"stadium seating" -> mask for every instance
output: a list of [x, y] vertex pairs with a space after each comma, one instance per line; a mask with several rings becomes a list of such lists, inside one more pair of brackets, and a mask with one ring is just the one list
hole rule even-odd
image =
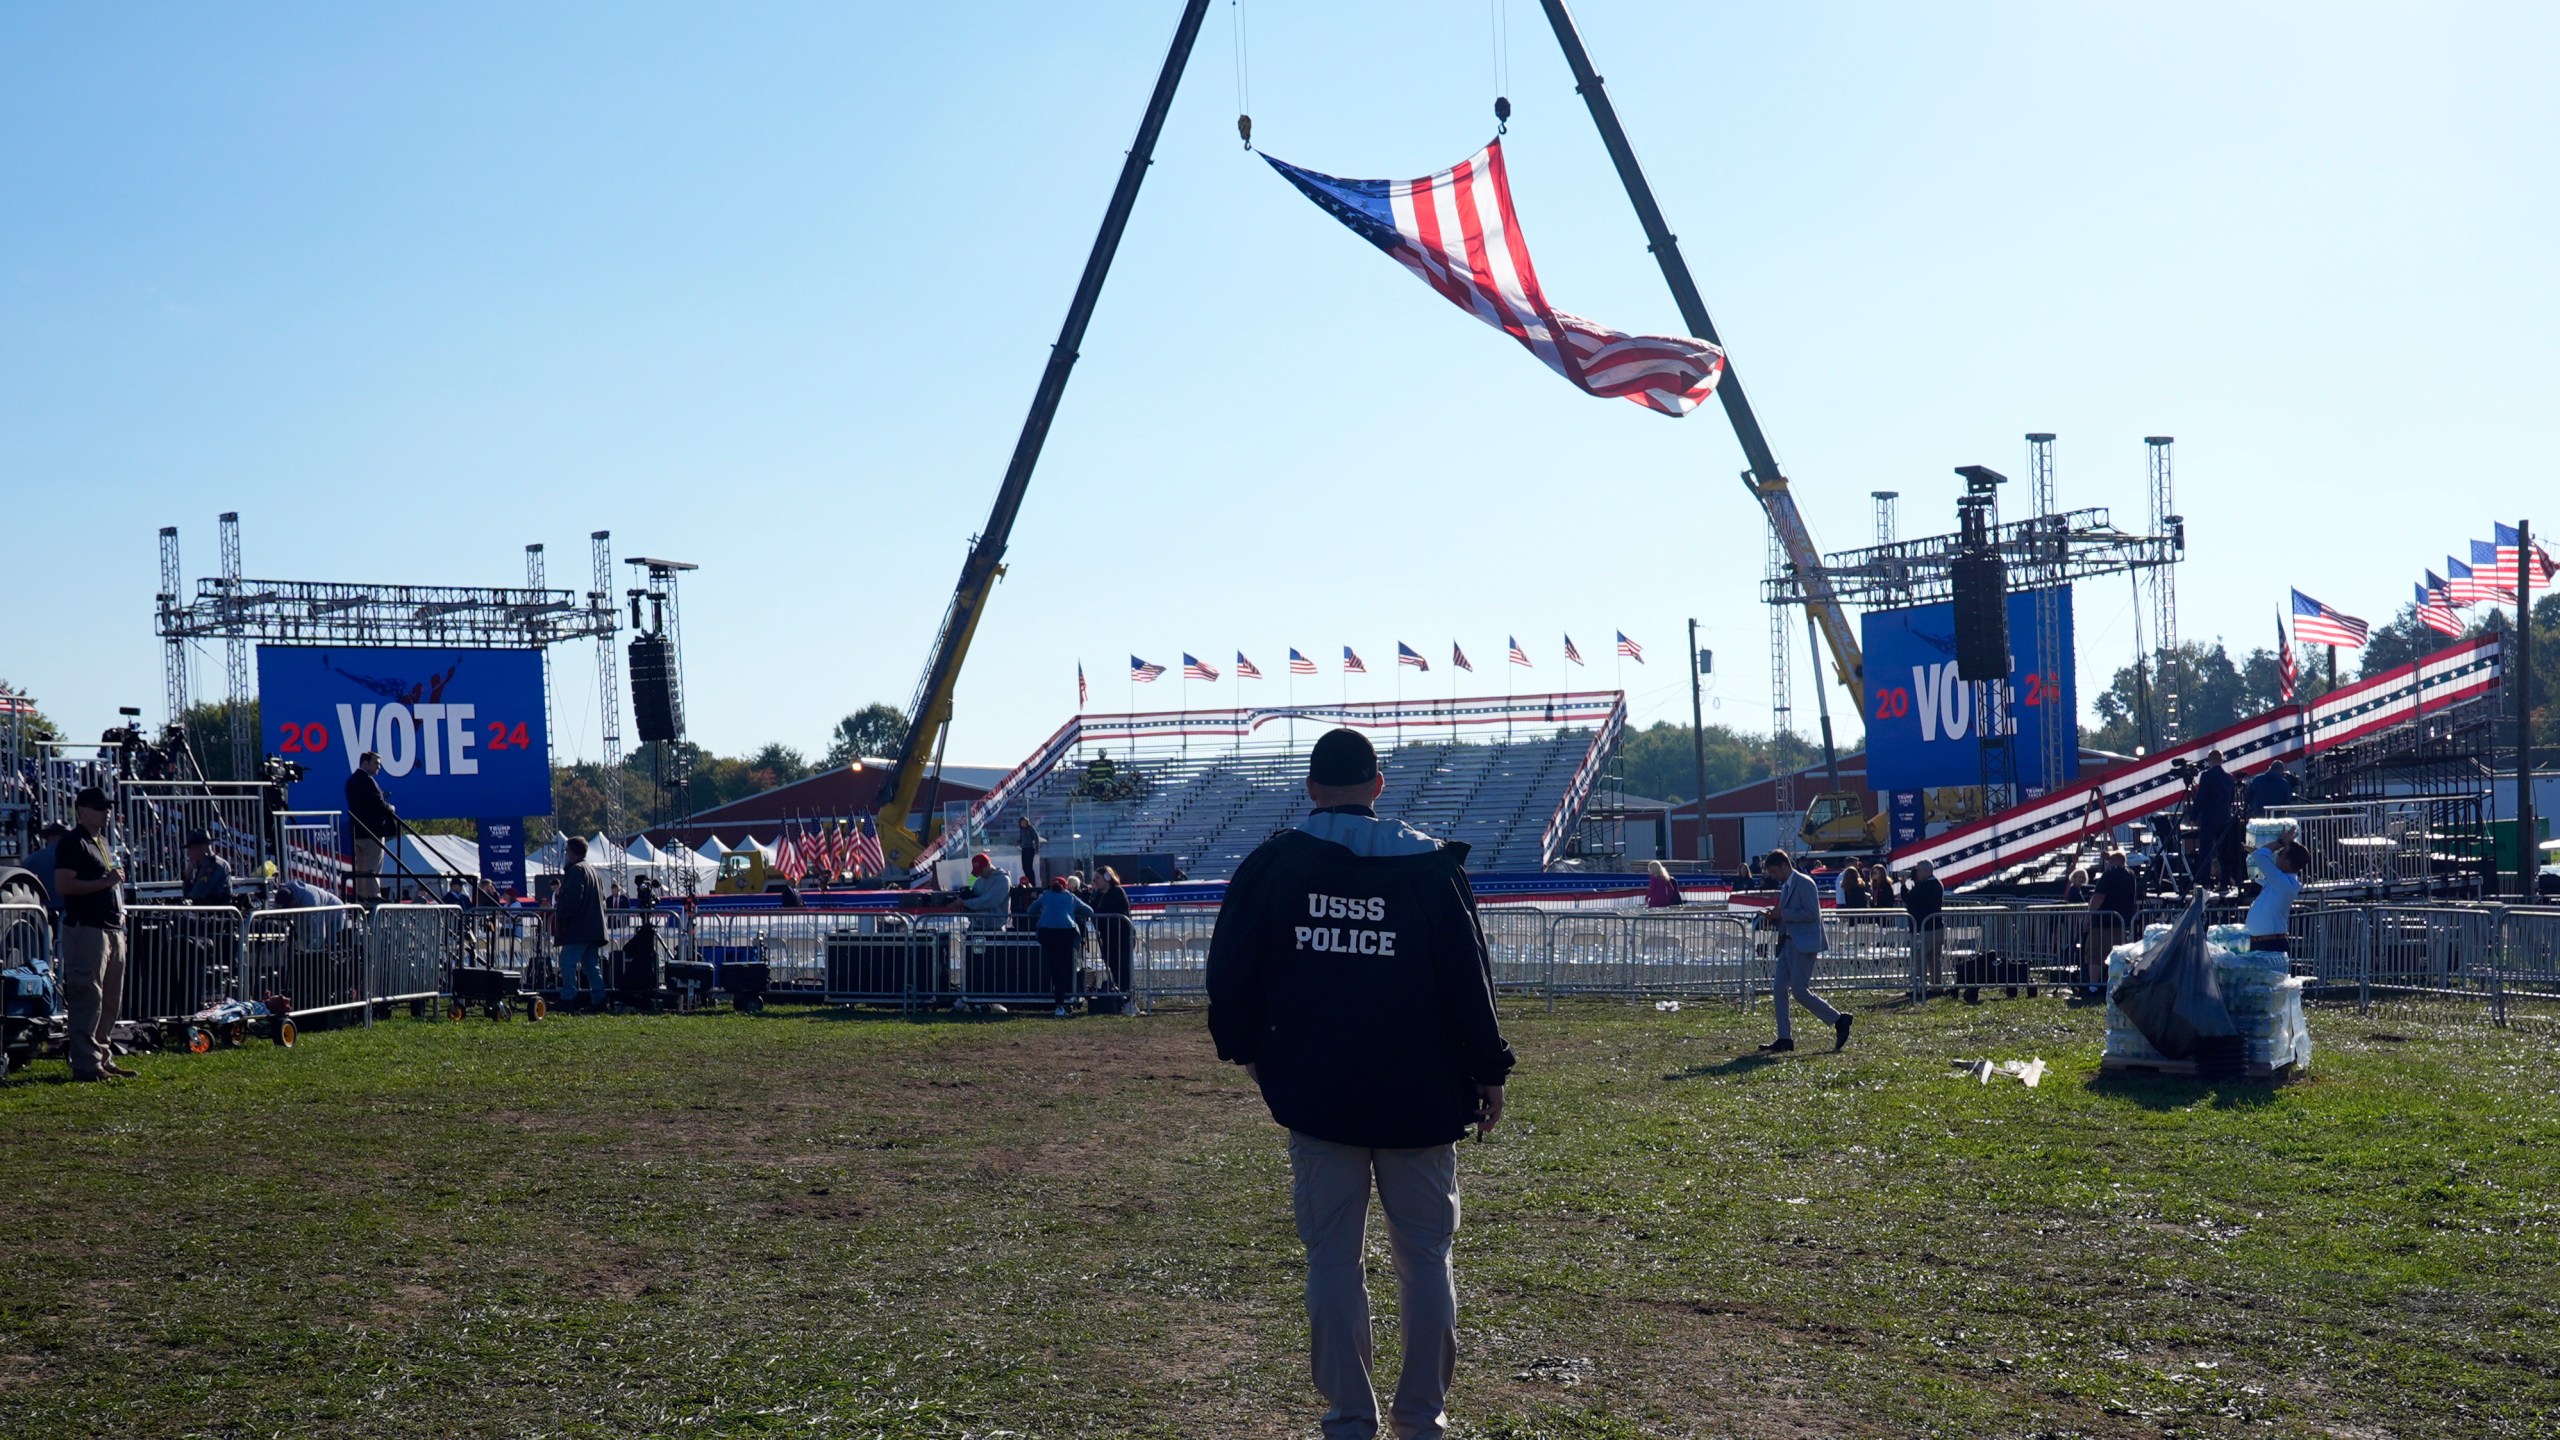
[[[1187, 753], [1129, 755], [1125, 749], [1097, 747], [1065, 760], [980, 823], [989, 842], [1003, 846], [1026, 811], [1047, 840], [1046, 853], [1059, 858], [1107, 854], [1172, 854], [1192, 879], [1224, 878], [1260, 843], [1304, 815], [1305, 746], [1214, 747], [1214, 742]], [[1435, 835], [1471, 845], [1471, 871], [1534, 871], [1542, 868], [1542, 841], [1592, 743], [1589, 730], [1503, 740], [1397, 744], [1379, 735], [1385, 785], [1379, 811]], [[1136, 776], [1144, 792], [1127, 799], [1094, 799], [1086, 770], [1096, 754], [1108, 754], [1122, 782]]]

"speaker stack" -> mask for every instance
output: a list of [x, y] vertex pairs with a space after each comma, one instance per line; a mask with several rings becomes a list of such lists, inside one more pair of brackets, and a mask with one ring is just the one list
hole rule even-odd
[[1999, 681], [2007, 679], [2011, 668], [2007, 620], [2005, 563], [1998, 554], [1968, 554], [1958, 556], [1951, 565], [1958, 676], [1965, 681]]
[[664, 635], [643, 634], [630, 643], [627, 655], [638, 739], [644, 742], [676, 741], [683, 737], [683, 717], [681, 699], [677, 689], [672, 647]]

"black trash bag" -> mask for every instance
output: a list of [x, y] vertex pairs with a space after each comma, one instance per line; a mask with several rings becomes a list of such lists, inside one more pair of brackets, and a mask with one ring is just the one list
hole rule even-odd
[[2241, 1038], [2220, 992], [2217, 973], [2207, 954], [2204, 900], [2200, 891], [2184, 914], [2116, 987], [2111, 998], [2127, 1019], [2164, 1058], [2196, 1062], [2200, 1076], [2228, 1075], [2238, 1073], [2243, 1055]]

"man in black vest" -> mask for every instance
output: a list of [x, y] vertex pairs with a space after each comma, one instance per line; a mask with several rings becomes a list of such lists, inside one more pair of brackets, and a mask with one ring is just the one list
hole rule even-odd
[[358, 766], [345, 784], [344, 797], [352, 835], [354, 858], [353, 894], [357, 902], [371, 906], [379, 897], [386, 846], [396, 839], [400, 819], [378, 780], [384, 764], [376, 752], [366, 751], [359, 756]]
[[1207, 959], [1210, 1028], [1221, 1058], [1247, 1067], [1276, 1121], [1289, 1128], [1295, 1221], [1310, 1260], [1306, 1286], [1314, 1382], [1331, 1404], [1322, 1426], [1327, 1437], [1372, 1437], [1379, 1430], [1362, 1251], [1372, 1182], [1384, 1210], [1399, 1283], [1403, 1368], [1388, 1416], [1396, 1437], [1442, 1437], [1456, 1351], [1453, 1239], [1460, 1215], [1454, 1145], [1472, 1123], [1481, 1137], [1500, 1121], [1513, 1055], [1498, 1029], [1488, 955], [1463, 864], [1468, 849], [1377, 818], [1373, 805], [1384, 785], [1373, 747], [1358, 731], [1337, 728], [1315, 744], [1306, 788], [1315, 813], [1248, 855], [1229, 883]]

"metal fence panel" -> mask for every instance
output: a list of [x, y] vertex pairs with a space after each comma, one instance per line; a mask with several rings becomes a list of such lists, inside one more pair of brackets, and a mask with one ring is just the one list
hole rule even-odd
[[367, 1004], [365, 911], [351, 904], [252, 912], [241, 929], [240, 998], [262, 1000], [277, 993], [290, 998], [295, 1014], [324, 1014]]
[[238, 997], [243, 916], [235, 907], [127, 906], [124, 917], [128, 948], [122, 1014], [125, 1019], [151, 1021], [181, 1019], [195, 1015], [216, 1001]]
[[29, 968], [38, 963], [50, 966], [55, 959], [54, 933], [51, 916], [44, 906], [36, 904], [0, 904], [0, 970]]
[[465, 939], [473, 919], [460, 907], [437, 904], [386, 904], [376, 907], [363, 926], [370, 970], [369, 998], [378, 1002], [434, 999], [446, 988], [448, 971], [466, 955]]

